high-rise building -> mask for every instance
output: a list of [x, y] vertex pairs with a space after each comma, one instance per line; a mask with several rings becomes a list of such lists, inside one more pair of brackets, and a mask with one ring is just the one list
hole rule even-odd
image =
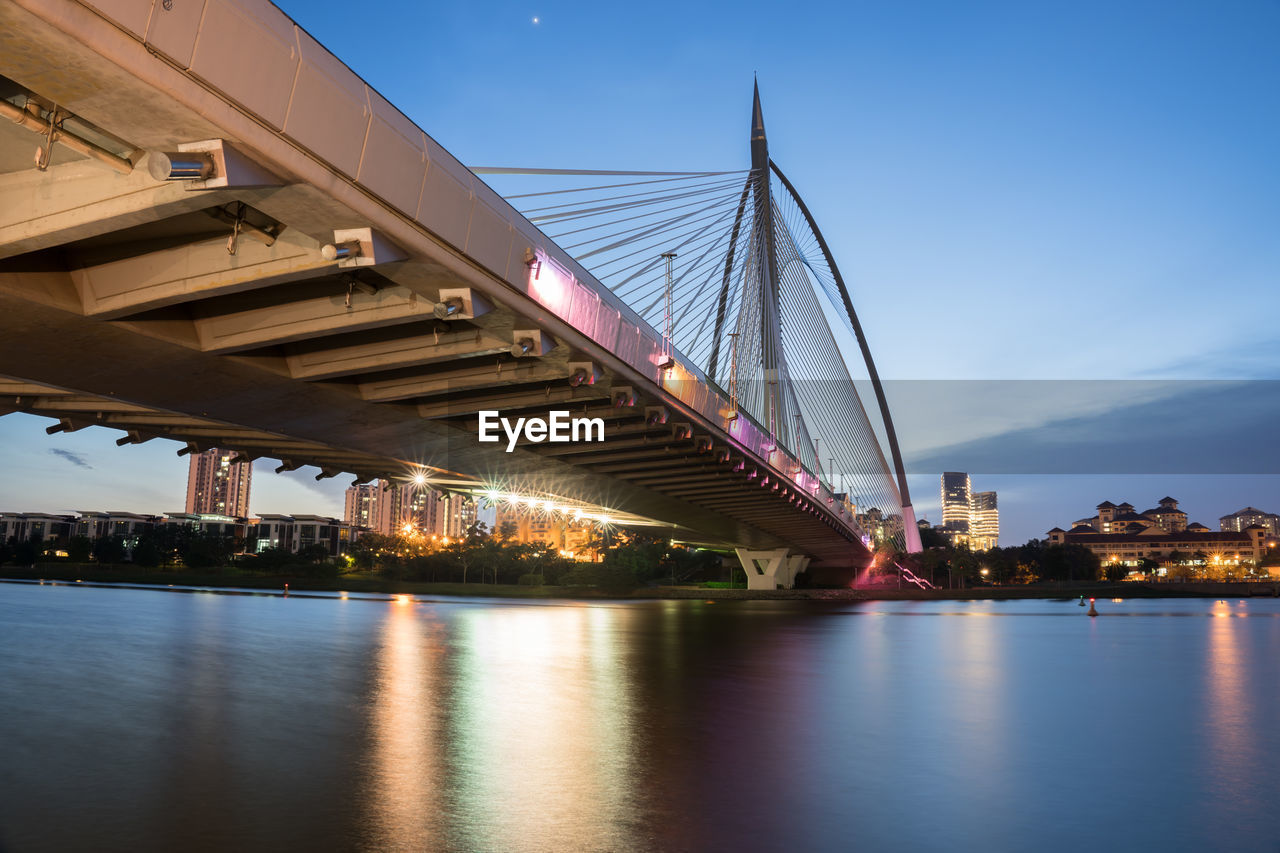
[[379, 532], [390, 534], [400, 533], [407, 529], [429, 535], [442, 533], [440, 521], [439, 493], [431, 488], [413, 483], [388, 483], [384, 482], [386, 489], [385, 510], [379, 518]]
[[541, 509], [535, 506], [518, 503], [500, 503], [496, 509], [493, 533], [518, 543], [544, 545], [552, 549], [576, 555], [586, 555], [595, 525], [593, 521], [582, 518], [575, 519], [564, 514]]
[[969, 474], [961, 472], [947, 472], [942, 475], [941, 487], [942, 507], [942, 526], [958, 532], [969, 532], [971, 507], [971, 486]]
[[997, 501], [997, 493], [993, 491], [974, 492], [971, 496], [970, 533], [970, 545], [973, 550], [988, 550], [997, 546], [999, 537], [999, 515]]
[[492, 524], [492, 512], [483, 513], [472, 496], [439, 491], [413, 482], [397, 483], [380, 480], [375, 482], [356, 485], [346, 489], [344, 519], [349, 524], [367, 528], [376, 533], [391, 535], [413, 532], [435, 537], [463, 538], [478, 519], [486, 519], [486, 524]]
[[973, 492], [969, 474], [962, 472], [947, 472], [942, 475], [941, 486], [942, 510], [942, 524], [934, 529], [954, 546], [967, 546], [974, 550], [988, 550], [997, 546], [999, 537], [999, 518], [996, 491]]
[[1280, 536], [1280, 515], [1269, 513], [1251, 506], [1250, 506], [1231, 514], [1220, 518], [1220, 531], [1241, 532], [1253, 525], [1257, 525], [1266, 529], [1269, 536]]
[[384, 479], [371, 482], [354, 485], [346, 489], [344, 505], [344, 521], [349, 524], [363, 527], [376, 532], [383, 532], [383, 517], [386, 513], [389, 496], [387, 483]]
[[470, 495], [446, 494], [436, 503], [439, 508], [437, 525], [439, 534], [450, 539], [466, 537], [471, 526], [477, 521], [477, 503]]
[[386, 535], [414, 531], [428, 535], [443, 535], [441, 503], [442, 494], [428, 487], [410, 482], [393, 482], [379, 480], [374, 482], [355, 485], [346, 490], [344, 506], [344, 520], [349, 524], [365, 527], [374, 532]]
[[248, 517], [252, 468], [252, 463], [247, 461], [236, 462], [232, 461], [237, 454], [233, 451], [212, 448], [206, 451], [191, 454], [185, 510], [187, 514], [210, 514], [242, 518]]

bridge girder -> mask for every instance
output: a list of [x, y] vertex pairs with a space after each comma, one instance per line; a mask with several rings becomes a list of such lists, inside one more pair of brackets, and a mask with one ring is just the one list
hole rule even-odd
[[228, 256], [226, 235], [175, 247], [148, 252], [71, 270], [71, 277], [81, 294], [86, 316], [113, 319], [154, 309], [304, 280], [334, 269], [334, 263], [321, 257], [319, 244], [300, 233], [287, 231], [270, 246], [251, 240], [239, 241], [235, 256]]

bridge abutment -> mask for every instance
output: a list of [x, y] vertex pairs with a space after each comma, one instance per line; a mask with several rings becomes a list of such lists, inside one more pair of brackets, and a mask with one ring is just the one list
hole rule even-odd
[[808, 566], [811, 558], [801, 555], [790, 555], [789, 549], [783, 548], [768, 550], [751, 550], [737, 547], [735, 551], [747, 577], [748, 590], [761, 590], [788, 589], [793, 587], [796, 576]]

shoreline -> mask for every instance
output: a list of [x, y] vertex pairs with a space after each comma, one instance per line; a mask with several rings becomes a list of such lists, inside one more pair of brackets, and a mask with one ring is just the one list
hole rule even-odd
[[438, 598], [505, 598], [580, 601], [601, 600], [684, 600], [729, 601], [753, 600], [876, 601], [1005, 600], [1100, 598], [1221, 598], [1280, 597], [1280, 581], [1159, 583], [1117, 582], [1014, 586], [996, 586], [936, 590], [875, 588], [764, 590], [702, 588], [697, 586], [655, 586], [620, 592], [578, 587], [400, 581], [375, 577], [346, 575], [331, 579], [186, 572], [86, 570], [81, 565], [65, 571], [51, 565], [36, 569], [0, 568], [0, 582], [76, 584], [109, 588], [167, 589], [171, 588], [240, 590], [249, 593], [284, 595], [286, 584], [289, 594], [322, 593], [346, 593], [361, 596], [410, 596]]

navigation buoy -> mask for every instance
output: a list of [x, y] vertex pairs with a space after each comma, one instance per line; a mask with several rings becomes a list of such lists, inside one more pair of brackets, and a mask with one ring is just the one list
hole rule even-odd
[[1087, 604], [1086, 603], [1083, 595], [1081, 595], [1079, 599], [1078, 606], [1083, 607]]
[[287, 597], [289, 593], [289, 585], [287, 582], [284, 584], [283, 597]]
[[1095, 606], [1095, 602], [1094, 598], [1089, 598], [1089, 609], [1087, 615], [1093, 617], [1097, 617], [1098, 613]]

